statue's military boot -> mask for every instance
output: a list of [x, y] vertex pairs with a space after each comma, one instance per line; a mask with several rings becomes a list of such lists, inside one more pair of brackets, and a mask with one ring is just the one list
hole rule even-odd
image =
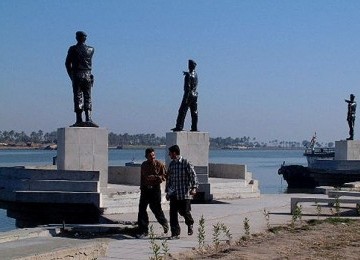
[[183, 129], [179, 127], [175, 127], [175, 128], [170, 129], [175, 132], [180, 131], [184, 130]]
[[76, 112], [76, 122], [72, 125], [70, 126], [73, 127], [82, 127], [83, 125], [82, 117], [82, 113], [80, 112]]
[[92, 121], [91, 115], [91, 111], [90, 110], [86, 110], [88, 111], [85, 111], [85, 115], [86, 119], [85, 126], [88, 127], [100, 127], [97, 124]]

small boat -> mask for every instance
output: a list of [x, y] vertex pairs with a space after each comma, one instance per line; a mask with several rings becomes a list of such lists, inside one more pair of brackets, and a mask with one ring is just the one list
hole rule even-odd
[[278, 170], [278, 174], [283, 176], [283, 177], [288, 184], [288, 188], [293, 189], [305, 189], [314, 188], [318, 186], [330, 186], [339, 187], [346, 183], [351, 182], [360, 181], [360, 160], [335, 160], [335, 148], [314, 148], [316, 138], [316, 134], [310, 143], [311, 145], [305, 150], [304, 155], [307, 159], [308, 166], [298, 165], [285, 165], [285, 161]]
[[127, 163], [126, 161], [125, 166], [137, 167], [141, 166], [142, 162], [132, 161], [128, 162]]
[[335, 156], [335, 149], [333, 148], [306, 148], [303, 155], [306, 157], [308, 165], [308, 167], [311, 167], [315, 165], [320, 160], [333, 160]]

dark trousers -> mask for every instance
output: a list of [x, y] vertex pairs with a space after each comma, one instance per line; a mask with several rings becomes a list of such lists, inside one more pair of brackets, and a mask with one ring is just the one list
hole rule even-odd
[[192, 119], [191, 130], [196, 131], [197, 131], [198, 116], [197, 103], [197, 97], [191, 97], [187, 98], [183, 97], [183, 99], [179, 109], [178, 114], [176, 125], [176, 129], [177, 128], [182, 130], [184, 126], [184, 123], [187, 112], [190, 107], [191, 117]]
[[180, 235], [181, 231], [178, 219], [178, 213], [182, 216], [183, 216], [185, 220], [185, 224], [189, 226], [194, 224], [194, 221], [191, 214], [191, 201], [188, 199], [182, 200], [170, 199], [170, 220], [171, 232], [172, 236], [176, 236]]
[[91, 80], [86, 78], [74, 78], [73, 83], [73, 89], [74, 107], [74, 111], [80, 114], [83, 110], [87, 111], [92, 110], [91, 93]]
[[348, 119], [349, 131], [349, 139], [353, 140], [354, 134], [354, 125], [355, 119], [350, 119], [349, 121]]
[[148, 233], [149, 220], [147, 212], [147, 208], [149, 204], [151, 210], [155, 216], [157, 220], [162, 226], [167, 225], [168, 222], [161, 207], [161, 192], [160, 187], [155, 187], [153, 188], [141, 188], [141, 192], [139, 205], [138, 220], [138, 224], [139, 232], [142, 233]]

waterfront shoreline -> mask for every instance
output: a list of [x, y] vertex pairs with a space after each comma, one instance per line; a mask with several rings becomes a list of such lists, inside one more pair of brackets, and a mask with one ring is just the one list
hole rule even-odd
[[[238, 148], [232, 148], [234, 149], [226, 148], [216, 148], [210, 147], [210, 150], [225, 150], [232, 151], [230, 150], [239, 151], [244, 151], [259, 150], [268, 151], [266, 150], [273, 151], [280, 151], [284, 150], [285, 151], [289, 150], [290, 151], [303, 150], [306, 148], [294, 147], [260, 147]], [[0, 150], [46, 150], [46, 147], [52, 146], [57, 144], [45, 144], [47, 145], [25, 146], [16, 146], [18, 145], [13, 146], [7, 145], [8, 146], [0, 145]], [[155, 149], [165, 149], [166, 147], [162, 145], [160, 146], [154, 146], [148, 145], [150, 146], [142, 145], [137, 146], [131, 145], [127, 145], [129, 146], [123, 146], [122, 148], [118, 148], [115, 146], [109, 146], [108, 149], [115, 150], [128, 150], [145, 149], [148, 147], [152, 147]]]

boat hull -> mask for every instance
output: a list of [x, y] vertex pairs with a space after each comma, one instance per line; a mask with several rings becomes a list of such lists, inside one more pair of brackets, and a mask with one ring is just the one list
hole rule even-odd
[[288, 184], [288, 188], [294, 189], [305, 188], [314, 188], [318, 186], [332, 186], [337, 187], [341, 186], [346, 183], [351, 182], [360, 181], [360, 170], [334, 170], [316, 169], [303, 166], [299, 165], [284, 165], [278, 170], [278, 174], [283, 176], [283, 177]]

